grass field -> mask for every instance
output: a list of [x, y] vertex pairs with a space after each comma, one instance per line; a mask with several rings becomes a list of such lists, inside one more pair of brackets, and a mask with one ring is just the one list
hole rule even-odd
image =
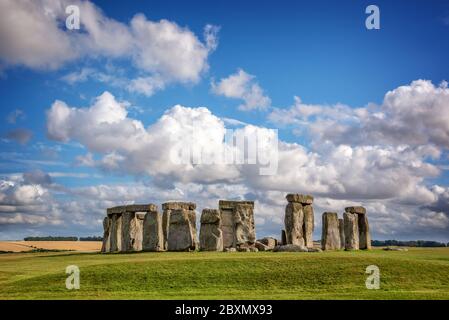
[[[415, 248], [406, 252], [386, 251], [378, 249], [367, 252], [279, 253], [268, 252], [248, 253], [220, 253], [216, 252], [108, 254], [69, 252], [47, 253], [20, 253], [0, 255], [0, 299], [7, 299], [449, 299], [449, 248], [437, 248], [427, 249]], [[80, 269], [81, 289], [68, 291], [65, 286], [65, 268], [69, 265], [77, 265]], [[365, 288], [366, 266], [376, 264], [381, 272], [380, 290], [369, 290]]]
[[99, 251], [101, 248], [102, 242], [98, 241], [0, 241], [0, 252], [23, 252], [32, 251], [37, 249], [46, 250], [62, 250], [85, 251]]

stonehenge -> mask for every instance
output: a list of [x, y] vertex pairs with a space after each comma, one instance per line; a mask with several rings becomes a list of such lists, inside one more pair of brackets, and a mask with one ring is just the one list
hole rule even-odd
[[322, 235], [321, 244], [322, 250], [337, 250], [341, 248], [340, 239], [339, 223], [338, 214], [334, 212], [324, 212], [322, 216]]
[[223, 236], [220, 211], [215, 209], [203, 209], [201, 217], [200, 240], [200, 251], [223, 251]]
[[219, 209], [221, 217], [223, 236], [223, 249], [234, 248], [238, 251], [254, 250], [256, 241], [254, 219], [254, 201], [233, 201], [219, 200]]
[[284, 221], [285, 225], [286, 243], [282, 244], [292, 244], [312, 248], [313, 244], [314, 214], [312, 205], [313, 201], [313, 197], [309, 195], [295, 194], [288, 194], [286, 197], [288, 203], [285, 210], [285, 216]]
[[254, 201], [241, 201], [219, 200], [217, 209], [203, 209], [199, 223], [199, 238], [197, 233], [196, 204], [191, 202], [167, 202], [162, 204], [162, 214], [158, 209], [157, 205], [150, 203], [118, 206], [106, 209], [106, 216], [103, 220], [103, 241], [101, 249], [101, 253], [116, 252], [130, 252], [147, 251], [151, 252], [172, 251], [215, 251], [234, 252], [238, 251], [247, 252], [265, 251], [282, 252], [318, 252], [330, 250], [366, 250], [371, 249], [371, 236], [366, 209], [360, 206], [346, 207], [343, 218], [339, 218], [337, 212], [324, 212], [322, 216], [322, 232], [320, 248], [314, 245], [313, 238], [314, 222], [313, 197], [309, 195], [297, 194], [288, 194], [286, 198], [287, 202], [285, 209], [284, 222], [285, 226], [281, 233], [281, 242], [272, 237], [266, 237], [256, 240], [254, 212]]

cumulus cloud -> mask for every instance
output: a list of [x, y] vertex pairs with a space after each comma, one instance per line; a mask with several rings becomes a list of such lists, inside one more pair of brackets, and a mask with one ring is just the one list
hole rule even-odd
[[383, 102], [380, 106], [370, 104], [363, 108], [351, 108], [342, 104], [332, 105], [312, 105], [304, 104], [296, 97], [295, 105], [288, 109], [274, 109], [268, 119], [279, 125], [294, 125], [297, 133], [302, 134], [309, 133], [315, 141], [331, 141], [336, 144], [365, 145], [404, 145], [417, 147], [425, 145], [445, 149], [449, 148], [449, 90], [446, 82], [442, 82], [440, 86], [436, 86], [427, 80], [417, 80], [408, 85], [401, 86], [386, 93]]
[[[21, 1], [5, 0], [0, 5], [0, 61], [7, 66], [25, 66], [37, 70], [57, 69], [67, 63], [85, 57], [89, 58], [128, 59], [143, 75], [128, 89], [148, 95], [172, 82], [189, 83], [197, 83], [204, 72], [208, 70], [208, 56], [218, 45], [217, 37], [218, 27], [210, 25], [205, 26], [203, 42], [190, 30], [168, 20], [150, 21], [142, 14], [136, 14], [127, 25], [106, 16], [99, 8], [89, 1], [68, 0], [58, 1], [37, 1], [25, 0]], [[81, 30], [68, 30], [64, 28], [67, 16], [64, 9], [69, 5], [77, 5], [80, 10]], [[88, 79], [93, 73], [91, 69], [87, 68], [67, 75], [62, 79], [73, 84]], [[152, 83], [152, 89], [147, 88]], [[155, 85], [156, 78], [159, 84]]]
[[271, 105], [271, 99], [264, 94], [263, 90], [255, 80], [255, 76], [249, 74], [240, 68], [235, 74], [232, 74], [226, 78], [221, 79], [218, 83], [212, 82], [211, 84], [213, 93], [230, 98], [239, 99], [245, 102], [239, 106], [239, 109], [245, 111], [257, 109], [263, 110], [267, 108]]

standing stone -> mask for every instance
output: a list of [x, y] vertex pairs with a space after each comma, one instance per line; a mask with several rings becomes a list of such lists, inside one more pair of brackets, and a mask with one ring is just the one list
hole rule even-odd
[[176, 210], [171, 210], [170, 214], [168, 235], [168, 239], [167, 243], [169, 251], [188, 251], [195, 250], [196, 246], [195, 237], [196, 239], [196, 228], [194, 224], [192, 224], [192, 218], [190, 210], [182, 209], [174, 209]]
[[122, 249], [122, 217], [123, 213], [111, 213], [111, 217], [110, 238], [110, 251], [112, 252], [121, 251]]
[[354, 207], [349, 207], [345, 208], [345, 211], [349, 213], [356, 214], [358, 219], [358, 224], [359, 244], [359, 249], [371, 249], [371, 241], [370, 230], [365, 208], [361, 206], [352, 206]]
[[368, 219], [366, 214], [359, 214], [358, 217], [359, 238], [359, 248], [362, 249], [370, 250], [371, 248], [371, 239], [369, 227]]
[[143, 238], [142, 249], [145, 251], [164, 251], [164, 240], [162, 226], [162, 220], [161, 216], [158, 211], [150, 211], [145, 215], [145, 219], [143, 221]]
[[340, 245], [341, 243], [340, 249], [344, 249], [345, 247], [345, 236], [344, 223], [344, 219], [339, 218], [339, 225], [340, 241]]
[[187, 202], [168, 202], [162, 204], [163, 215], [162, 216], [162, 224], [164, 243], [164, 250], [167, 250], [168, 246], [167, 242], [169, 229], [170, 214], [172, 210], [184, 209], [188, 210], [193, 211], [197, 208], [195, 203]]
[[303, 223], [304, 217], [303, 208], [302, 204], [294, 202], [289, 202], [286, 207], [285, 214], [285, 220], [284, 218], [287, 244], [292, 244], [301, 246], [305, 246], [305, 241], [303, 235]]
[[122, 216], [122, 242], [121, 251], [127, 252], [138, 251], [142, 251], [142, 225], [141, 220], [137, 217], [135, 212], [125, 212]]
[[309, 195], [295, 194], [288, 194], [286, 197], [288, 203], [286, 207], [284, 220], [286, 237], [286, 244], [291, 244], [313, 248], [314, 213], [312, 205], [313, 201], [313, 197]]
[[321, 242], [322, 250], [337, 250], [341, 248], [340, 240], [339, 221], [337, 213], [333, 212], [324, 212], [322, 216], [322, 237]]
[[359, 248], [359, 237], [358, 222], [358, 218], [357, 214], [348, 212], [343, 213], [344, 220], [345, 238], [345, 250], [358, 250]]
[[309, 248], [313, 248], [313, 241], [314, 219], [314, 213], [312, 205], [303, 205], [304, 220], [303, 229], [303, 235], [305, 243], [305, 246]]
[[243, 250], [247, 250], [244, 248], [249, 248], [250, 251], [255, 249], [255, 243], [256, 239], [254, 221], [254, 201], [235, 201], [219, 200], [219, 207], [221, 219], [221, 226], [223, 234], [223, 248], [234, 248]]
[[286, 231], [284, 230], [282, 230], [281, 235], [281, 245], [286, 245], [287, 243]]
[[200, 251], [223, 251], [223, 234], [221, 228], [221, 220], [220, 211], [215, 209], [203, 209], [201, 217], [200, 238]]
[[103, 221], [104, 234], [103, 235], [103, 242], [101, 250], [102, 253], [109, 252], [110, 250], [110, 237], [111, 219], [107, 216], [106, 216]]

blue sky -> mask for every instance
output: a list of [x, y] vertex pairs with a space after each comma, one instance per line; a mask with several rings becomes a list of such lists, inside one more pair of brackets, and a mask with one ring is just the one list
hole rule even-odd
[[[2, 137], [0, 144], [0, 239], [12, 239], [42, 234], [84, 235], [101, 234], [101, 221], [106, 207], [125, 202], [162, 202], [170, 200], [189, 200], [198, 202], [199, 208], [214, 207], [221, 198], [256, 199], [257, 235], [278, 235], [282, 227], [285, 192], [311, 193], [316, 197], [315, 213], [317, 222], [323, 211], [342, 211], [346, 205], [361, 204], [368, 208], [374, 238], [429, 239], [449, 241], [449, 187], [448, 182], [449, 92], [446, 81], [449, 73], [449, 3], [444, 1], [225, 1], [97, 1], [3, 2], [0, 11], [0, 82]], [[242, 121], [236, 128], [247, 131], [248, 125], [279, 130], [280, 152], [279, 173], [271, 178], [255, 176], [249, 167], [211, 168], [183, 168], [167, 165], [163, 147], [173, 142], [190, 117], [201, 120], [202, 137], [219, 135], [222, 129], [235, 127], [227, 119]], [[66, 30], [64, 7], [75, 2], [80, 8], [81, 30]], [[365, 7], [375, 3], [380, 9], [380, 30], [367, 30]], [[320, 223], [316, 224], [315, 238], [320, 238]], [[82, 113], [94, 109], [95, 103], [102, 112]], [[115, 136], [115, 142], [105, 138]], [[65, 104], [55, 106], [57, 100]]]

